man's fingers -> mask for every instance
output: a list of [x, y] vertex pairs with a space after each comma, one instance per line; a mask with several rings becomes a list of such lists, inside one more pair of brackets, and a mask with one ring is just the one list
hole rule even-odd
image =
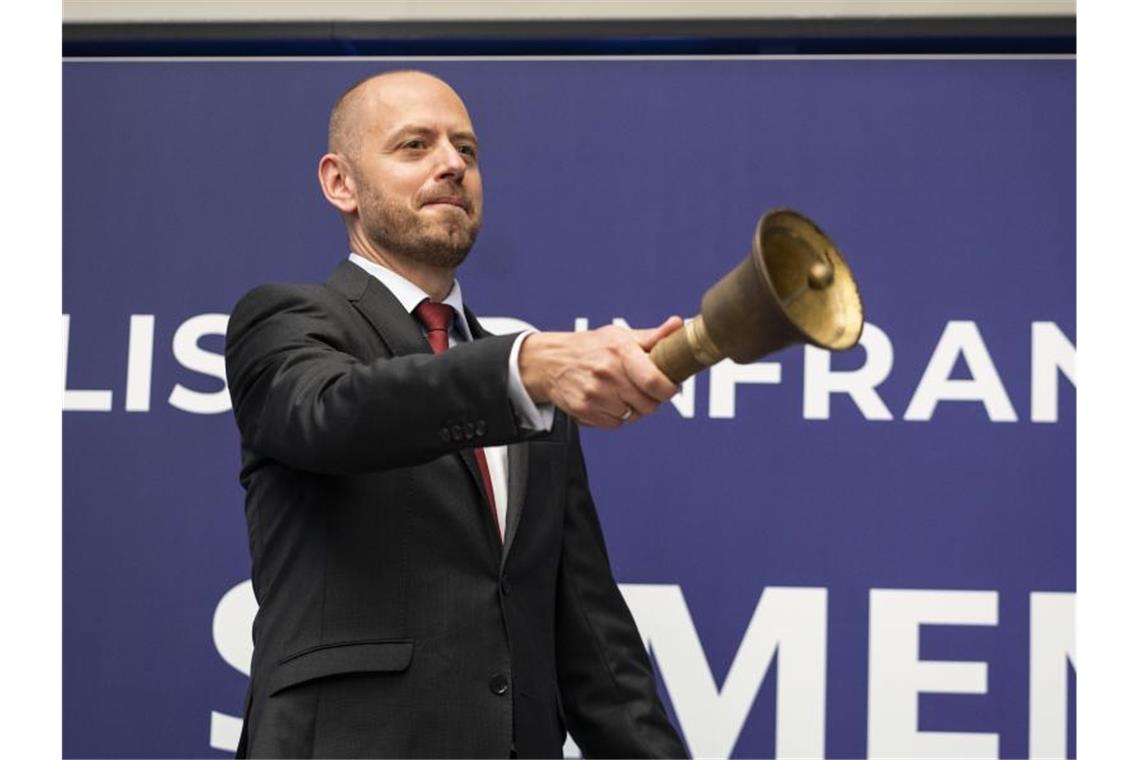
[[653, 362], [647, 353], [631, 346], [629, 350], [623, 356], [623, 369], [632, 387], [645, 396], [649, 397], [655, 405], [668, 400], [680, 391], [680, 387], [672, 382]]
[[619, 391], [618, 396], [624, 407], [618, 411], [617, 416], [622, 416], [627, 408], [636, 416], [647, 416], [655, 412], [660, 402], [642, 391], [632, 381]]
[[607, 411], [601, 413], [597, 418], [599, 422], [598, 427], [603, 427], [609, 429], [615, 429], [640, 419], [641, 415], [632, 409], [632, 407], [626, 407], [628, 415], [624, 409], [621, 413], [615, 415]]
[[656, 411], [657, 403], [627, 383], [623, 383], [617, 394], [602, 401], [588, 402], [584, 400], [566, 411], [580, 423], [587, 426], [608, 429], [613, 429], [637, 420]]
[[680, 316], [673, 315], [655, 328], [637, 329], [631, 331], [642, 350], [648, 352], [662, 339], [683, 326], [683, 321]]
[[[630, 420], [624, 420], [619, 416], [612, 415], [607, 412], [589, 412], [580, 416], [572, 415], [579, 424], [589, 427], [605, 429], [616, 429]], [[636, 413], [630, 419], [637, 418]]]
[[623, 361], [625, 373], [634, 387], [658, 404], [667, 400], [681, 390], [649, 359], [648, 352], [662, 339], [683, 327], [683, 321], [679, 316], [673, 315], [655, 328], [635, 330], [631, 331], [640, 351], [631, 346], [629, 350], [623, 352]]

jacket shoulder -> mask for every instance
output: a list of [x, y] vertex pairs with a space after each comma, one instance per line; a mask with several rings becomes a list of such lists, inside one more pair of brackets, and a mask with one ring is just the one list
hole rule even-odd
[[347, 304], [347, 300], [325, 284], [319, 283], [267, 283], [258, 286], [245, 293], [238, 301], [233, 310], [234, 314], [250, 311], [259, 311], [268, 307], [307, 303], [320, 304], [340, 302]]
[[324, 284], [312, 283], [269, 283], [255, 287], [240, 298], [232, 310], [230, 318], [230, 331], [274, 314], [318, 315], [348, 311], [352, 306], [343, 295]]

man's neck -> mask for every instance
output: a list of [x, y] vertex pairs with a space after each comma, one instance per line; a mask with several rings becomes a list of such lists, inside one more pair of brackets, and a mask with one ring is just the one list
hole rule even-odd
[[432, 301], [442, 302], [453, 288], [455, 269], [438, 267], [405, 258], [379, 249], [368, 241], [356, 235], [350, 235], [351, 250], [361, 256], [400, 275], [417, 286], [429, 295]]

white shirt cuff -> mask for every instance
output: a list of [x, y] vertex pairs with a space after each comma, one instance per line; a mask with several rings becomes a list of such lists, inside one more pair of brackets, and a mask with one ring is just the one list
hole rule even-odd
[[523, 340], [537, 330], [528, 330], [521, 333], [514, 342], [509, 358], [509, 398], [519, 425], [527, 430], [538, 431], [548, 431], [552, 429], [555, 408], [552, 402], [536, 405], [527, 392], [522, 381], [518, 365], [518, 357]]

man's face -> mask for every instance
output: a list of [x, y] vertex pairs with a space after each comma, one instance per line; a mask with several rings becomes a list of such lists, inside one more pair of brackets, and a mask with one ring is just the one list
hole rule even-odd
[[482, 222], [482, 186], [477, 160], [477, 140], [463, 102], [445, 83], [425, 75], [409, 73], [393, 75], [371, 83], [357, 112], [362, 119], [349, 160], [356, 185], [358, 212], [365, 236], [383, 250], [411, 260], [446, 268], [458, 267], [473, 245]]

